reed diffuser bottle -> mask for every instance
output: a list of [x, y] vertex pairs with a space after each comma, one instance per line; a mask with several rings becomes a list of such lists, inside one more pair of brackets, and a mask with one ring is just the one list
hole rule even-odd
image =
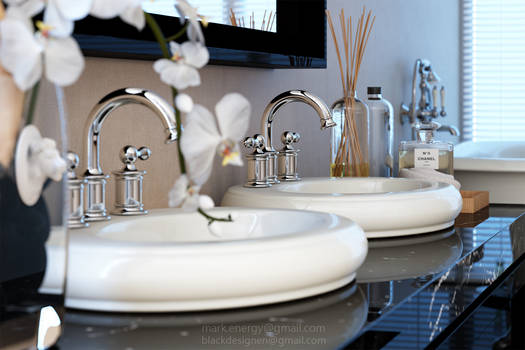
[[332, 105], [332, 117], [338, 126], [332, 128], [331, 132], [330, 167], [330, 177], [337, 177], [351, 176], [360, 177], [365, 177], [369, 176], [369, 111], [367, 105], [364, 103], [355, 95], [348, 98], [341, 98]]
[[336, 52], [340, 71], [343, 93], [343, 97], [335, 102], [332, 107], [333, 119], [338, 125], [332, 129], [330, 169], [330, 177], [344, 177], [348, 176], [363, 177], [369, 176], [369, 114], [368, 107], [357, 97], [356, 90], [359, 71], [369, 37], [376, 17], [371, 18], [371, 10], [367, 14], [364, 7], [363, 11], [359, 17], [355, 33], [352, 33], [352, 17], [345, 18], [343, 8], [340, 12], [339, 17], [341, 30], [342, 48], [339, 44], [330, 13], [327, 9], [326, 13]]

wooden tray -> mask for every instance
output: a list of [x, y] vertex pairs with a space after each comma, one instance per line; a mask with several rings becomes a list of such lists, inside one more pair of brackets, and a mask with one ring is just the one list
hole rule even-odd
[[461, 193], [463, 200], [463, 207], [461, 213], [474, 213], [485, 207], [489, 205], [489, 191], [463, 191], [462, 189]]

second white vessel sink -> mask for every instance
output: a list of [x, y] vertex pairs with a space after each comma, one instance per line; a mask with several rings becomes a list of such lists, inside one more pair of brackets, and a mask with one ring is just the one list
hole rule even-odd
[[[355, 272], [365, 259], [367, 252], [367, 241], [363, 230], [352, 221], [335, 215], [305, 211], [232, 208], [216, 208], [209, 213], [220, 218], [232, 214], [234, 223], [215, 223], [210, 227], [204, 217], [197, 213], [189, 213], [179, 209], [165, 209], [151, 210], [147, 216], [135, 217], [115, 217], [109, 222], [94, 223], [88, 228], [70, 232], [66, 286], [66, 307], [100, 311], [155, 312], [208, 310], [260, 305], [297, 299], [327, 292], [349, 284], [355, 277]], [[52, 246], [47, 246], [49, 266], [60, 265], [55, 260], [63, 259]], [[58, 277], [47, 276], [46, 281], [57, 284]], [[49, 240], [55, 245], [64, 244], [55, 240]], [[53, 285], [43, 287], [53, 290]]]
[[248, 188], [241, 186], [235, 186], [228, 189], [222, 201], [222, 205], [231, 206], [246, 206], [266, 208], [288, 208], [328, 212], [349, 218], [359, 224], [370, 238], [401, 236], [436, 231], [452, 226], [462, 207], [462, 199], [459, 191], [449, 184], [412, 179], [390, 178], [309, 178], [296, 182], [286, 182], [266, 188]]

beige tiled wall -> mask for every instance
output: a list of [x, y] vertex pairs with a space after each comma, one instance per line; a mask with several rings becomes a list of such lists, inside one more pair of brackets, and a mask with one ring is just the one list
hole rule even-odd
[[[444, 122], [459, 125], [459, 4], [457, 0], [328, 0], [328, 8], [335, 13], [344, 5], [346, 14], [357, 15], [365, 3], [377, 17], [359, 77], [359, 95], [365, 98], [366, 86], [378, 85], [383, 87], [384, 97], [394, 104], [397, 120], [400, 102], [409, 102], [411, 78], [414, 61], [419, 57], [428, 58], [448, 89], [447, 108], [449, 115]], [[320, 96], [329, 104], [342, 95], [338, 69], [331, 38], [328, 38], [328, 68], [307, 70], [277, 70], [234, 67], [208, 66], [201, 70], [202, 86], [186, 90], [196, 102], [212, 110], [216, 102], [226, 93], [236, 91], [242, 93], [251, 101], [253, 112], [248, 135], [259, 132], [260, 116], [267, 102], [280, 92], [290, 89], [305, 89]], [[152, 150], [152, 157], [138, 166], [146, 171], [144, 200], [147, 208], [167, 207], [167, 192], [179, 174], [175, 145], [165, 145], [163, 129], [160, 123], [150, 111], [140, 106], [126, 106], [114, 112], [103, 127], [101, 163], [106, 174], [121, 167], [118, 157], [119, 149], [128, 143], [137, 146], [148, 145]], [[69, 120], [69, 148], [79, 153], [84, 165], [85, 120], [92, 106], [109, 91], [124, 87], [139, 87], [151, 89], [168, 99], [170, 95], [168, 87], [162, 84], [149, 61], [88, 58], [85, 71], [78, 82], [65, 90]], [[282, 109], [274, 126], [275, 134], [280, 133], [285, 129], [301, 133], [299, 164], [301, 176], [324, 176], [328, 174], [329, 131], [319, 131], [319, 121], [312, 109], [303, 104], [293, 104]], [[245, 169], [234, 167], [223, 168], [216, 163], [214, 171], [204, 190], [219, 202], [224, 192], [229, 186], [242, 183], [245, 177]], [[45, 84], [40, 100], [37, 121], [47, 135], [56, 135], [56, 104], [52, 87]], [[398, 138], [407, 133], [397, 121], [396, 127]], [[113, 187], [110, 182], [108, 206], [113, 204]]]

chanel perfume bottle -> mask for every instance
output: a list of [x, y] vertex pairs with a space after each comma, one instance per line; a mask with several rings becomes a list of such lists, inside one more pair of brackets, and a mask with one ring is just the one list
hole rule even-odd
[[428, 123], [423, 123], [415, 125], [416, 133], [416, 141], [401, 141], [399, 149], [399, 169], [408, 168], [427, 168], [434, 169], [443, 173], [453, 175], [453, 144], [434, 140], [434, 131], [440, 127], [440, 124], [433, 122]]

